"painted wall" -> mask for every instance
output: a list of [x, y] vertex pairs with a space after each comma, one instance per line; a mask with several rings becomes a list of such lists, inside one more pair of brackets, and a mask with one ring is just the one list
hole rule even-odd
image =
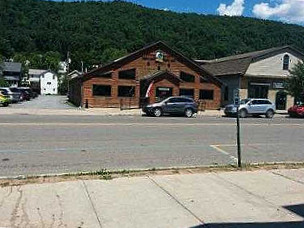
[[[230, 75], [226, 76], [218, 77], [225, 85], [222, 89], [222, 106], [229, 104], [232, 104], [234, 101], [234, 90], [239, 89], [240, 85], [240, 76], [228, 76]], [[225, 86], [229, 87], [228, 88], [228, 100], [226, 100], [224, 99], [225, 91]]]
[[283, 61], [284, 57], [286, 54], [290, 56], [289, 69], [290, 69], [301, 60], [297, 57], [291, 53], [287, 52], [284, 52], [268, 58], [259, 61], [251, 64], [250, 65], [245, 75], [258, 76], [264, 77], [262, 76], [273, 77], [286, 77], [290, 74], [288, 70], [283, 70]]

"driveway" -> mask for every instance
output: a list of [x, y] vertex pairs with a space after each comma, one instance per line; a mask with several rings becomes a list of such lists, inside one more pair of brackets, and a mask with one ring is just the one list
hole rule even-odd
[[41, 95], [37, 98], [33, 99], [32, 100], [16, 104], [11, 105], [11, 107], [15, 108], [26, 109], [72, 109], [76, 107], [70, 106], [67, 102], [67, 97], [65, 96], [49, 96]]

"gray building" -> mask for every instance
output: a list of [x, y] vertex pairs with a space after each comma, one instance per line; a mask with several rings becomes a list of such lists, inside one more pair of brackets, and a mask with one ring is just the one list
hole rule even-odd
[[17, 62], [3, 62], [0, 67], [2, 72], [1, 75], [5, 80], [6, 81], [8, 82], [9, 86], [18, 86], [22, 78], [22, 64]]
[[234, 90], [239, 89], [241, 98], [267, 98], [274, 102], [278, 110], [285, 110], [294, 103], [294, 98], [288, 95], [284, 89], [285, 82], [290, 76], [290, 71], [299, 61], [303, 61], [304, 57], [304, 54], [290, 46], [283, 46], [264, 50], [247, 53], [211, 60], [197, 60], [198, 63], [205, 69], [210, 72], [225, 84], [222, 91], [222, 105], [233, 103]]

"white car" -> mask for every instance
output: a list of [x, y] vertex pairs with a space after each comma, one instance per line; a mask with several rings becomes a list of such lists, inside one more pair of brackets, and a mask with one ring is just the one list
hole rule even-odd
[[[253, 99], [247, 98], [249, 99], [245, 99], [241, 100], [239, 108], [239, 114], [241, 118], [244, 118], [250, 115], [254, 116], [265, 115], [267, 119], [268, 118], [272, 118], [274, 115], [276, 111], [276, 107], [274, 103], [267, 99]], [[224, 111], [227, 116], [233, 116], [237, 114], [237, 106], [233, 104], [232, 105], [228, 105], [226, 106]]]

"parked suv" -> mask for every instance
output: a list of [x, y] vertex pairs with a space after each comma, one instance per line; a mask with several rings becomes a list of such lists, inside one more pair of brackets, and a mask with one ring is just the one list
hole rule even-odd
[[[266, 99], [242, 99], [240, 103], [239, 110], [239, 114], [241, 118], [245, 118], [249, 115], [256, 116], [264, 115], [268, 118], [272, 118], [274, 116], [276, 109], [275, 104], [273, 104], [270, 100]], [[237, 113], [237, 106], [233, 104], [226, 106], [224, 111], [227, 116], [235, 116]]]
[[198, 107], [196, 103], [192, 98], [184, 97], [170, 97], [158, 103], [151, 104], [144, 107], [143, 108], [143, 112], [150, 116], [154, 116], [159, 117], [163, 115], [164, 114], [175, 114], [184, 115], [189, 118], [193, 116], [194, 113], [197, 113], [198, 109]]

